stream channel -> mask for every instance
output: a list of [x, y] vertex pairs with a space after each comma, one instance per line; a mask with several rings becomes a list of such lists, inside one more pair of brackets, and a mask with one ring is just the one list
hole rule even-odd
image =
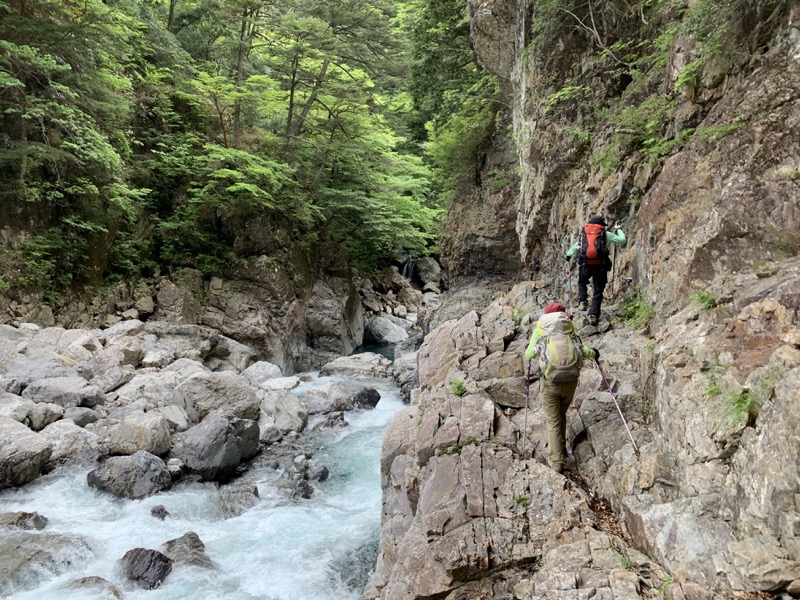
[[[379, 467], [381, 444], [386, 425], [403, 405], [392, 381], [371, 379], [368, 383], [379, 391], [382, 399], [373, 410], [356, 410], [345, 413], [348, 426], [303, 435], [297, 442], [313, 453], [312, 463], [327, 466], [331, 474], [325, 482], [313, 482], [314, 493], [310, 499], [292, 498], [287, 490], [278, 486], [280, 472], [258, 460], [238, 481], [256, 484], [259, 494], [259, 503], [239, 516], [225, 519], [220, 513], [217, 488], [211, 484], [177, 484], [173, 489], [139, 501], [121, 500], [86, 485], [87, 468], [61, 468], [21, 488], [0, 492], [0, 513], [13, 511], [38, 512], [50, 521], [42, 533], [67, 533], [85, 536], [93, 552], [88, 556], [60, 556], [61, 574], [40, 573], [11, 597], [17, 600], [105, 600], [114, 596], [96, 588], [72, 588], [70, 582], [81, 577], [100, 576], [117, 586], [125, 600], [220, 600], [358, 600], [374, 566], [380, 532], [381, 496]], [[148, 591], [133, 587], [119, 572], [117, 562], [129, 550], [138, 547], [158, 550], [163, 543], [191, 531], [197, 533], [216, 568], [211, 569], [177, 564], [158, 589]], [[311, 379], [292, 391], [299, 395], [312, 387], [342, 378], [311, 375]], [[162, 521], [151, 515], [151, 508], [162, 504], [170, 514]]]

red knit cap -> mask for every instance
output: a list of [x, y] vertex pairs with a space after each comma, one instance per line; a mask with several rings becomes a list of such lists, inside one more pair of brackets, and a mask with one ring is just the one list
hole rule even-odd
[[547, 314], [555, 312], [566, 312], [565, 308], [562, 304], [558, 303], [552, 303], [545, 306], [544, 310], [544, 314]]

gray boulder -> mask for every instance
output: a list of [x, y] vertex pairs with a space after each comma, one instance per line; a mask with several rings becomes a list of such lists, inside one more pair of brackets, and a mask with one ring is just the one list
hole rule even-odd
[[110, 438], [110, 451], [114, 454], [125, 454], [129, 455], [141, 450], [157, 455], [162, 455], [169, 451], [171, 440], [170, 428], [165, 417], [156, 413], [135, 412], [124, 417], [120, 423], [112, 430]]
[[85, 407], [70, 407], [64, 410], [63, 419], [73, 421], [78, 427], [83, 427], [100, 419], [101, 415], [95, 410]]
[[241, 462], [250, 459], [259, 452], [259, 426], [254, 420], [241, 419], [232, 414], [216, 411], [207, 415], [201, 423], [180, 434], [172, 450], [171, 457], [181, 459], [190, 472], [198, 473], [205, 480], [227, 481], [232, 478]]
[[120, 561], [120, 567], [126, 578], [134, 583], [138, 587], [149, 590], [156, 589], [171, 572], [173, 560], [156, 550], [140, 548], [134, 548], [126, 553]]
[[281, 378], [283, 374], [278, 366], [266, 361], [260, 361], [251, 365], [240, 374], [250, 385], [257, 388], [261, 388], [264, 383], [272, 379]]
[[378, 344], [389, 343], [396, 343], [407, 339], [409, 336], [406, 330], [385, 316], [378, 316], [369, 321], [365, 333], [365, 342]]
[[274, 425], [283, 435], [291, 431], [299, 432], [303, 430], [308, 422], [308, 410], [304, 404], [293, 394], [287, 391], [265, 392], [261, 407], [263, 412], [271, 418]]
[[98, 594], [109, 595], [118, 600], [122, 600], [123, 596], [117, 587], [107, 580], [98, 576], [87, 576], [78, 578], [71, 581], [66, 586], [73, 589], [87, 589], [93, 598], [98, 598]]
[[33, 381], [51, 377], [67, 377], [80, 375], [75, 361], [52, 352], [42, 352], [34, 356], [22, 356], [9, 362], [6, 366], [4, 377], [8, 391], [14, 391], [9, 387], [16, 387], [18, 393]]
[[0, 536], [0, 597], [10, 597], [24, 590], [36, 587], [44, 580], [60, 575], [70, 570], [79, 569], [89, 562], [93, 555], [90, 544], [81, 536], [74, 534], [62, 534], [46, 532], [20, 531], [10, 531]]
[[87, 476], [87, 482], [91, 486], [124, 498], [139, 499], [152, 495], [171, 486], [171, 477], [163, 460], [156, 456], [144, 451], [139, 451], [130, 456], [109, 457], [97, 468], [89, 472]]
[[129, 381], [135, 376], [134, 368], [115, 365], [109, 368], [104, 370], [89, 381], [91, 384], [99, 388], [104, 394], [115, 390]]
[[240, 376], [231, 372], [202, 372], [191, 376], [180, 384], [175, 390], [175, 403], [185, 409], [190, 418], [195, 423], [201, 421], [212, 411], [220, 409], [230, 412], [241, 419], [258, 420], [260, 401], [255, 389]]
[[81, 377], [77, 376], [69, 376], [67, 377], [48, 377], [31, 382], [22, 393], [22, 397], [37, 402], [42, 402], [56, 404], [64, 408], [75, 406], [93, 407], [98, 404], [103, 404], [105, 396], [101, 390]]
[[388, 359], [378, 353], [366, 352], [349, 356], [342, 356], [324, 365], [320, 371], [320, 376], [341, 375], [359, 377], [371, 377], [384, 378], [388, 376], [391, 363]]
[[52, 453], [52, 446], [45, 438], [9, 417], [0, 416], [0, 489], [23, 485], [38, 477], [45, 467]]
[[219, 491], [219, 503], [220, 509], [224, 518], [229, 518], [239, 516], [258, 504], [260, 500], [257, 486], [250, 484], [226, 485]]
[[60, 420], [49, 425], [40, 432], [41, 436], [51, 444], [53, 449], [50, 458], [50, 463], [83, 463], [97, 460], [100, 454], [100, 441], [97, 435], [77, 425], [70, 420]]
[[423, 257], [415, 261], [413, 271], [412, 277], [420, 282], [423, 286], [430, 283], [434, 284], [438, 286], [442, 278], [442, 269], [438, 262], [433, 257]]
[[380, 394], [374, 388], [355, 381], [342, 381], [332, 384], [324, 384], [308, 390], [304, 395], [303, 402], [308, 410], [309, 414], [327, 413], [352, 410], [356, 408], [374, 408], [380, 399]]
[[0, 526], [7, 526], [25, 530], [41, 530], [45, 528], [48, 522], [47, 518], [35, 512], [10, 512], [0, 514]]
[[164, 543], [163, 547], [163, 554], [167, 556], [173, 563], [182, 564], [207, 568], [213, 568], [214, 564], [205, 552], [205, 545], [196, 533], [191, 531], [178, 538], [170, 540]]

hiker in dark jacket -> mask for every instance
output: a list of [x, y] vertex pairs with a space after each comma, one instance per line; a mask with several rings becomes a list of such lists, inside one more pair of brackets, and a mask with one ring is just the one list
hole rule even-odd
[[547, 429], [549, 459], [548, 464], [556, 472], [561, 473], [565, 466], [566, 456], [565, 444], [566, 438], [566, 413], [572, 401], [578, 384], [580, 371], [584, 358], [599, 358], [599, 352], [595, 349], [585, 346], [576, 332], [570, 316], [563, 305], [556, 303], [545, 306], [544, 313], [538, 320], [527, 348], [524, 353], [525, 359], [530, 360], [538, 355], [541, 370], [540, 381], [540, 391]]
[[593, 289], [592, 298], [588, 313], [589, 323], [595, 326], [599, 321], [604, 290], [608, 280], [608, 273], [612, 265], [608, 249], [610, 244], [625, 245], [626, 237], [623, 231], [616, 225], [609, 230], [604, 219], [601, 215], [596, 215], [590, 219], [583, 229], [577, 242], [566, 252], [566, 261], [570, 261], [573, 255], [578, 254], [579, 273], [578, 284], [578, 309], [585, 311], [587, 307], [588, 291], [587, 286], [591, 279]]

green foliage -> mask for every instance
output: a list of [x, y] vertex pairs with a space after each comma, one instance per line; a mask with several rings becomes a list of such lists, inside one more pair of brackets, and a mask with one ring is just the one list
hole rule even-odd
[[762, 402], [758, 395], [745, 387], [739, 394], [729, 394], [728, 399], [729, 403], [726, 409], [727, 416], [730, 423], [737, 423], [744, 421], [749, 426], [753, 425], [759, 413]]
[[723, 302], [717, 298], [714, 294], [706, 290], [702, 290], [689, 296], [690, 301], [695, 302], [705, 309], [709, 310], [723, 305]]
[[521, 322], [525, 315], [525, 310], [518, 306], [515, 306], [512, 312], [511, 318], [513, 323], [515, 327], [520, 327]]
[[530, 497], [527, 495], [514, 495], [514, 503], [524, 509], [528, 508], [530, 504]]
[[624, 320], [632, 327], [637, 329], [647, 326], [655, 315], [655, 309], [652, 304], [648, 301], [645, 290], [637, 289], [626, 292], [622, 297], [619, 303], [619, 309]]
[[461, 450], [465, 447], [471, 445], [478, 445], [478, 440], [473, 437], [467, 437], [464, 441], [458, 444], [450, 445], [446, 447], [440, 447], [436, 449], [435, 456], [453, 455], [460, 454]]
[[451, 392], [455, 395], [460, 397], [466, 395], [467, 391], [463, 380], [457, 378], [452, 381], [450, 387]]
[[449, 103], [457, 106], [447, 121], [439, 125], [432, 122], [428, 124], [429, 143], [425, 144], [426, 153], [434, 167], [434, 173], [441, 189], [440, 198], [444, 205], [452, 200], [457, 184], [466, 173], [478, 167], [480, 153], [486, 149], [488, 140], [492, 133], [499, 106], [494, 100], [499, 90], [498, 83], [493, 76], [486, 74], [476, 83], [466, 90], [445, 91], [444, 96]]

